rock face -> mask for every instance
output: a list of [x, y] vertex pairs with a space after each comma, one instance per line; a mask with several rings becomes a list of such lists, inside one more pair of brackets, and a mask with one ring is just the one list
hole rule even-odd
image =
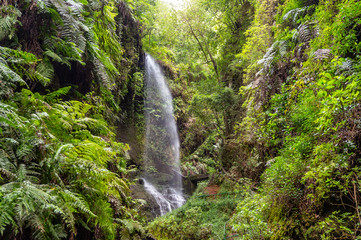
[[145, 204], [140, 207], [140, 211], [146, 216], [148, 220], [150, 220], [154, 219], [159, 211], [159, 206], [156, 201], [154, 197], [146, 192], [143, 184], [140, 179], [140, 181], [130, 187], [132, 191], [132, 197], [136, 199], [141, 199], [146, 201], [146, 204]]

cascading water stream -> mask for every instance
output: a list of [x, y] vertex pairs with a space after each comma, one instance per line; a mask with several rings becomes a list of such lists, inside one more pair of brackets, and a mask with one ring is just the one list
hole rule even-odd
[[183, 205], [185, 201], [182, 192], [182, 177], [180, 173], [179, 152], [180, 145], [177, 128], [173, 113], [172, 97], [160, 66], [150, 55], [146, 54], [145, 63], [146, 77], [145, 117], [146, 115], [146, 137], [144, 161], [145, 162], [144, 185], [146, 191], [154, 197], [159, 207], [159, 214], [162, 215]]

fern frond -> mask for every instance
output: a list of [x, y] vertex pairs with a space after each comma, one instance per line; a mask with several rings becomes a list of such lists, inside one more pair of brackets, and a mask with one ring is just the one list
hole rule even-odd
[[299, 37], [302, 42], [308, 42], [310, 41], [312, 37], [310, 29], [308, 24], [304, 24], [300, 25], [300, 26], [298, 30], [299, 30]]
[[[0, 126], [8, 127], [12, 127], [18, 129], [22, 129], [26, 127], [26, 122], [15, 112], [15, 108], [9, 105], [2, 102], [0, 102]], [[7, 140], [14, 141], [12, 140], [16, 141], [15, 139], [11, 138], [10, 138]]]
[[4, 47], [0, 47], [0, 96], [11, 96], [14, 88], [17, 84], [22, 85], [26, 85], [26, 83], [23, 79], [23, 75], [29, 77], [30, 79], [34, 77], [29, 69], [30, 64], [35, 64], [38, 60], [33, 54], [25, 52]]
[[62, 23], [58, 25], [59, 33], [64, 40], [74, 43], [78, 49], [79, 49], [83, 52], [86, 46], [86, 40], [84, 36], [84, 32], [88, 31], [88, 28], [84, 25], [82, 21], [84, 21], [82, 11], [83, 13], [83, 6], [81, 3], [70, 0], [66, 1], [50, 0], [44, 0], [45, 4], [40, 5], [46, 11], [51, 12], [51, 9], [55, 9], [58, 14], [54, 14], [51, 16], [58, 21]]
[[288, 51], [289, 47], [288, 46], [288, 42], [284, 40], [277, 40], [279, 41], [275, 41], [272, 45], [267, 51], [263, 58], [256, 63], [263, 66], [262, 69], [256, 74], [258, 75], [262, 73], [267, 74], [273, 74], [274, 69], [273, 66], [277, 56], [282, 57], [286, 55]]
[[11, 161], [10, 160], [11, 158], [10, 157], [4, 149], [0, 149], [0, 168], [3, 168], [8, 170], [13, 171], [14, 168], [15, 170], [15, 164]]
[[95, 217], [98, 217], [91, 211], [90, 210], [87, 203], [86, 202], [82, 197], [81, 195], [77, 194], [65, 189], [61, 192], [59, 192], [59, 195], [74, 208], [82, 212], [82, 213], [86, 213], [88, 216], [97, 218]]
[[[4, 63], [0, 62], [0, 77], [1, 81], [2, 81], [9, 83], [9, 85], [13, 86], [14, 83], [19, 83], [22, 85], [26, 85], [25, 81], [16, 73], [11, 69], [9, 67], [7, 64], [2, 64]], [[2, 84], [4, 84], [3, 82]]]
[[120, 223], [122, 225], [123, 229], [123, 233], [124, 235], [126, 231], [127, 233], [126, 235], [130, 236], [136, 233], [145, 234], [145, 230], [141, 224], [137, 221], [130, 219], [116, 219], [116, 221]]
[[54, 76], [54, 70], [53, 65], [49, 62], [45, 60], [44, 60], [37, 65], [35, 73], [36, 78], [40, 81], [43, 86], [46, 86], [50, 83]]
[[35, 146], [30, 143], [32, 143], [31, 139], [28, 143], [25, 139], [25, 141], [22, 141], [21, 143], [18, 147], [16, 151], [16, 154], [18, 158], [28, 162], [29, 161], [32, 159], [35, 159], [36, 157], [34, 150], [34, 148]]
[[[7, 37], [7, 38], [11, 40], [14, 36], [16, 31], [15, 25], [20, 22], [18, 21], [18, 17], [22, 16], [21, 15], [21, 13], [18, 9], [11, 5], [5, 5], [7, 6], [2, 6], [0, 9], [0, 15], [2, 16], [0, 19], [0, 41]], [[7, 15], [4, 18], [3, 15]]]
[[331, 50], [332, 49], [319, 49], [314, 52], [310, 54], [310, 57], [312, 57], [319, 60], [327, 59], [332, 57]]
[[283, 17], [283, 21], [288, 21], [292, 24], [295, 25], [297, 22], [297, 20], [307, 14], [307, 12], [309, 8], [308, 6], [305, 7], [293, 9], [287, 12]]
[[49, 57], [54, 61], [59, 62], [59, 63], [67, 65], [70, 69], [71, 65], [71, 63], [66, 59], [59, 56], [59, 55], [52, 51], [48, 49], [48, 50], [45, 51], [44, 54]]
[[351, 71], [353, 70], [353, 66], [354, 64], [352, 60], [353, 59], [346, 58], [342, 63], [340, 67], [341, 70], [346, 71]]
[[33, 64], [37, 62], [38, 60], [36, 56], [34, 54], [27, 52], [22, 51], [0, 46], [0, 57], [7, 60], [6, 61], [7, 63], [20, 64]]
[[109, 71], [117, 75], [119, 75], [119, 73], [117, 69], [113, 63], [109, 56], [106, 55], [108, 54], [102, 53], [101, 54], [99, 60], [103, 63], [105, 68]]
[[[9, 225], [14, 226], [16, 226], [16, 223], [13, 217], [14, 213], [14, 207], [12, 204], [8, 204], [3, 201], [0, 201], [0, 213], [1, 211], [0, 218], [0, 236], [3, 235], [4, 231]], [[1, 194], [0, 195], [0, 197], [3, 197]]]
[[109, 76], [103, 64], [99, 59], [95, 58], [93, 61], [95, 72], [100, 82], [105, 88], [110, 90], [114, 88], [114, 83]]
[[64, 87], [57, 90], [53, 92], [49, 93], [46, 95], [45, 96], [45, 100], [48, 102], [52, 102], [58, 100], [59, 97], [63, 95], [65, 95], [70, 91], [71, 87], [72, 86], [67, 86], [69, 87]]
[[76, 44], [72, 42], [66, 41], [60, 38], [52, 36], [52, 37], [44, 39], [44, 43], [43, 47], [47, 50], [43, 53], [45, 53], [47, 57], [51, 58], [52, 60], [66, 65], [70, 68], [71, 66], [71, 61], [76, 61], [83, 65], [86, 64], [82, 61], [82, 57], [83, 51], [76, 47]]
[[307, 6], [300, 8], [293, 9], [287, 12], [283, 17], [283, 21], [289, 24], [294, 27], [298, 24], [300, 19], [307, 15], [311, 15], [314, 11], [315, 9], [314, 5], [310, 5], [312, 6]]
[[28, 223], [27, 226], [28, 227], [32, 228], [34, 231], [33, 235], [34, 239], [44, 240], [48, 240], [47, 239], [44, 223], [43, 225], [43, 220], [39, 215], [35, 214], [30, 214], [32, 215], [28, 215], [26, 219], [27, 223]]
[[8, 180], [13, 181], [17, 181], [19, 180], [17, 175], [13, 173], [12, 172], [12, 171], [5, 168], [0, 168], [0, 177], [1, 175], [6, 177]]
[[73, 214], [73, 210], [68, 206], [68, 202], [67, 201], [63, 199], [60, 204], [63, 214], [63, 219], [65, 223], [67, 229], [68, 229], [73, 233], [77, 232], [76, 231], [75, 226], [75, 218]]

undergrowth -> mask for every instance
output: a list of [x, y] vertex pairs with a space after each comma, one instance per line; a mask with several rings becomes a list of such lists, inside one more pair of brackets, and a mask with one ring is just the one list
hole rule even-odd
[[[147, 229], [156, 239], [164, 240], [171, 239], [224, 239], [224, 235], [229, 236], [233, 233], [229, 227], [228, 222], [237, 205], [238, 201], [243, 198], [243, 192], [230, 190], [224, 188], [215, 196], [209, 196], [204, 193], [204, 188], [208, 182], [204, 182], [198, 186], [196, 191], [187, 201], [185, 205], [163, 216], [157, 218], [148, 224]], [[228, 191], [232, 191], [230, 195]]]

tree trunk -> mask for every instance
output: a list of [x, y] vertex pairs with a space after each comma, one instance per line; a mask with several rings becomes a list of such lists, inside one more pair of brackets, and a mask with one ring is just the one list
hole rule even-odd
[[208, 55], [211, 61], [215, 72], [217, 76], [219, 76], [217, 66], [217, 64], [212, 55], [207, 45], [206, 47], [205, 45], [206, 49], [205, 51], [204, 47], [203, 47], [201, 42], [195, 33], [190, 23], [186, 20], [188, 25], [189, 25], [191, 32], [191, 33], [196, 40], [200, 48], [204, 55], [206, 62], [208, 62], [208, 57], [207, 57]]

